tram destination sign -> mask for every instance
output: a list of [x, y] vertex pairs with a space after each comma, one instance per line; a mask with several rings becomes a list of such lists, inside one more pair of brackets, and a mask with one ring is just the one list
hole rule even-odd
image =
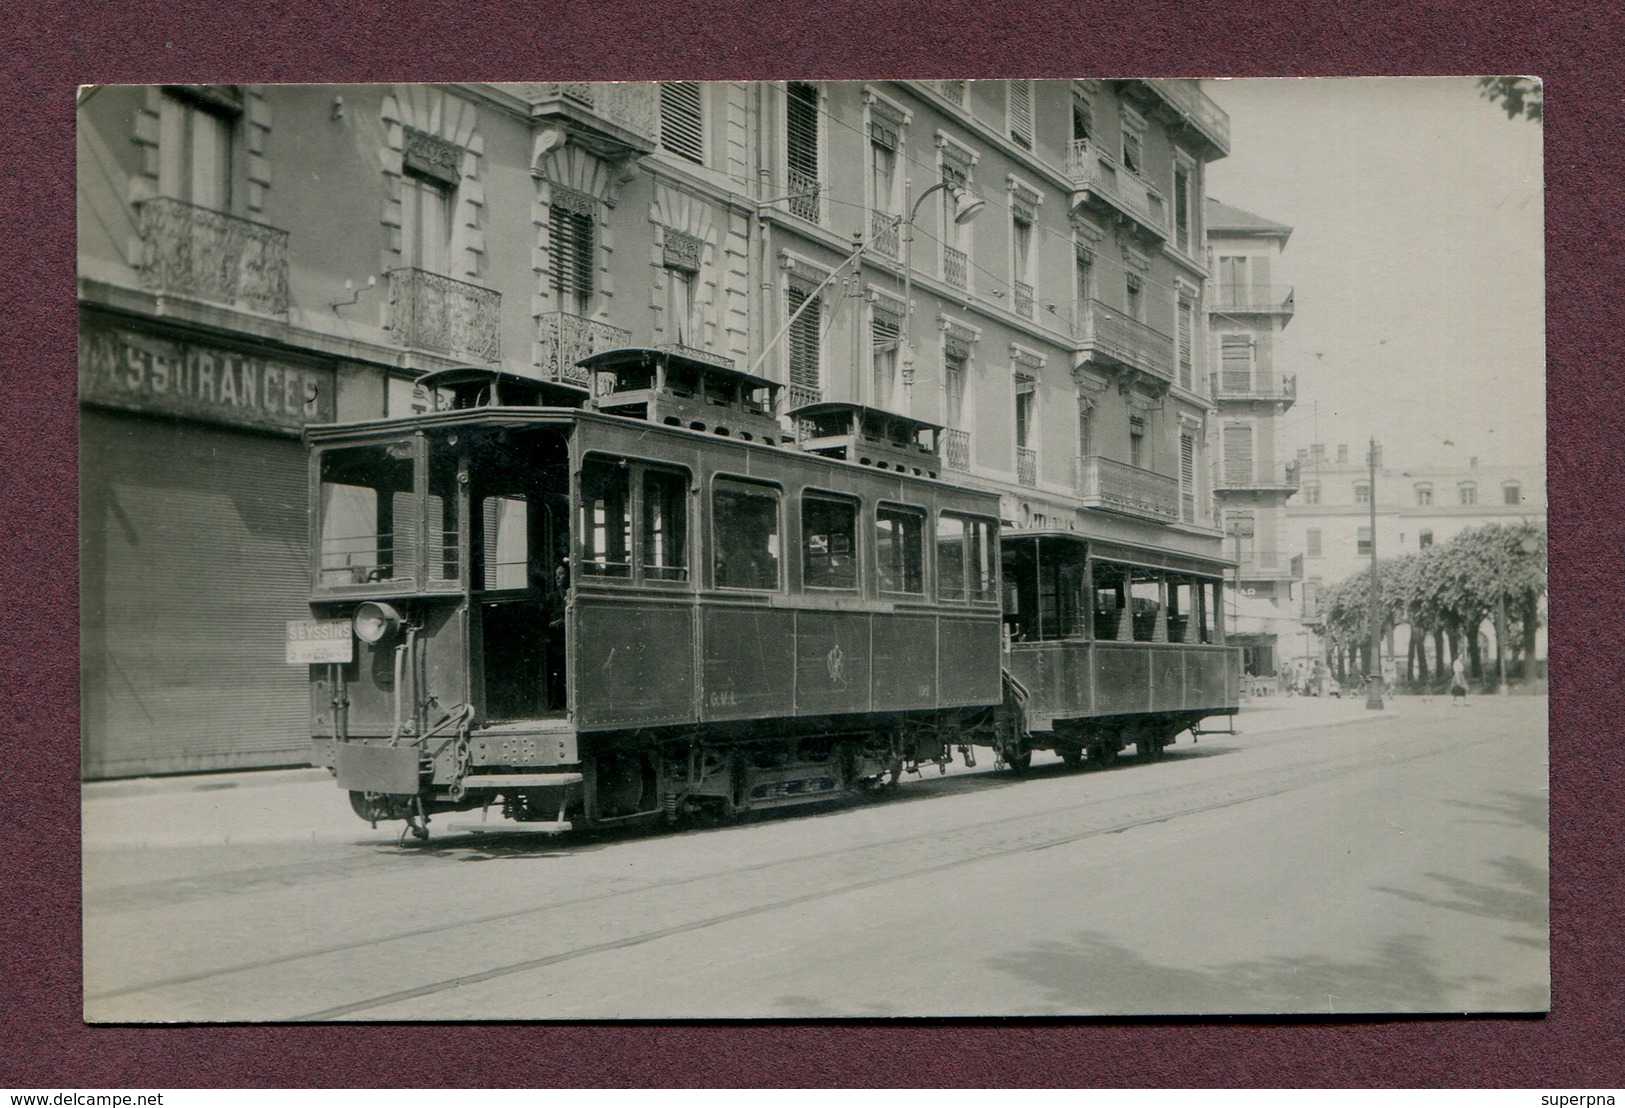
[[287, 621], [286, 662], [292, 664], [347, 663], [353, 660], [353, 640], [350, 620], [295, 619]]
[[334, 417], [334, 370], [212, 345], [168, 338], [94, 321], [82, 321], [79, 336], [79, 380], [81, 400], [137, 411], [193, 418], [236, 425], [298, 432], [306, 423], [331, 421]]

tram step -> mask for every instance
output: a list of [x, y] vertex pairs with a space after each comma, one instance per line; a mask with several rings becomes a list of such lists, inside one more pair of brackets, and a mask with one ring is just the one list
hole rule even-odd
[[502, 774], [469, 775], [462, 780], [463, 789], [513, 789], [558, 787], [579, 784], [584, 780], [581, 773], [514, 773]]
[[571, 831], [573, 826], [570, 821], [524, 822], [503, 820], [499, 822], [477, 823], [456, 823], [448, 825], [447, 831], [454, 833], [526, 834], [560, 834]]

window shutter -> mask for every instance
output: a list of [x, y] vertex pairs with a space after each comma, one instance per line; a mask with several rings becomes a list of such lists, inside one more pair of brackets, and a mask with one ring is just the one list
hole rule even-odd
[[1224, 453], [1223, 464], [1227, 484], [1245, 487], [1251, 484], [1253, 473], [1253, 428], [1243, 425], [1225, 426], [1223, 435]]
[[700, 83], [695, 81], [669, 81], [660, 83], [660, 111], [661, 143], [667, 150], [696, 163], [703, 163], [703, 126]]
[[1221, 339], [1221, 362], [1222, 382], [1226, 390], [1245, 393], [1251, 390], [1252, 341], [1246, 336], [1227, 335]]
[[554, 203], [551, 209], [551, 230], [553, 261], [552, 286], [562, 299], [574, 299], [577, 310], [585, 310], [593, 293], [593, 217], [569, 204]]
[[1193, 437], [1187, 433], [1181, 433], [1180, 440], [1181, 517], [1184, 522], [1194, 522], [1195, 514], [1195, 446]]
[[1012, 139], [1019, 145], [1030, 151], [1033, 147], [1032, 82], [1023, 80], [1009, 82], [1010, 135]]
[[815, 86], [805, 83], [791, 83], [787, 90], [787, 140], [788, 164], [791, 171], [817, 180], [819, 170], [818, 143], [818, 93]]
[[[790, 364], [789, 369], [790, 384], [817, 395], [821, 389], [820, 359], [821, 299], [813, 298], [811, 302], [791, 326], [789, 337]], [[809, 301], [808, 291], [792, 283], [787, 292], [787, 311], [792, 314]]]
[[1178, 326], [1179, 336], [1178, 359], [1181, 386], [1188, 389], [1193, 387], [1193, 306], [1190, 299], [1181, 295], [1178, 302]]

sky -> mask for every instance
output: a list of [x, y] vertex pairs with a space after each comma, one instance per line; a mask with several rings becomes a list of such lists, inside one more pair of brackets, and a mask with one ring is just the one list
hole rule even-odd
[[1467, 465], [1475, 455], [1486, 464], [1538, 464], [1545, 456], [1542, 125], [1508, 118], [1500, 106], [1482, 98], [1472, 78], [1205, 80], [1204, 89], [1231, 117], [1231, 154], [1207, 167], [1207, 195], [1294, 228], [1282, 257], [1272, 265], [1272, 282], [1295, 286], [1296, 314], [1277, 342], [1276, 370], [1297, 374], [1297, 404], [1284, 416], [1281, 445], [1287, 453], [1315, 442], [1363, 444], [1375, 434], [1387, 466]]

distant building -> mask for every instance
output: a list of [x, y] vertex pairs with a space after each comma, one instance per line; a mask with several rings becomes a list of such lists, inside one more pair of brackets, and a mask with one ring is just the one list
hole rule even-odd
[[[416, 383], [425, 371], [466, 364], [579, 383], [578, 358], [623, 345], [670, 345], [781, 381], [791, 402], [850, 401], [943, 424], [943, 477], [998, 491], [1009, 525], [1070, 529], [1207, 557], [1220, 553], [1206, 458], [1210, 401], [1202, 331], [1205, 164], [1228, 153], [1229, 119], [1193, 80], [991, 81], [391, 85], [107, 86], [86, 91], [78, 109], [83, 771], [90, 777], [296, 764], [307, 757], [312, 708], [305, 667], [284, 664], [285, 621], [309, 614], [308, 475], [300, 435], [306, 423], [397, 416], [430, 403]], [[968, 222], [958, 191], [986, 205]]]
[[1295, 313], [1293, 287], [1279, 283], [1279, 259], [1293, 228], [1209, 198], [1206, 202], [1207, 255], [1210, 278], [1208, 301], [1210, 388], [1217, 412], [1210, 434], [1216, 513], [1224, 532], [1226, 553], [1239, 563], [1232, 640], [1244, 648], [1245, 672], [1261, 677], [1278, 673], [1283, 660], [1299, 652], [1299, 621], [1293, 607], [1293, 584], [1302, 577], [1301, 547], [1293, 543], [1283, 524], [1283, 507], [1298, 488], [1298, 465], [1279, 454], [1280, 424], [1296, 398], [1296, 375], [1285, 371], [1276, 343]]
[[[1373, 537], [1379, 559], [1391, 559], [1443, 544], [1464, 530], [1489, 524], [1531, 523], [1544, 530], [1547, 523], [1546, 474], [1545, 465], [1482, 464], [1474, 457], [1464, 466], [1389, 468], [1379, 445], [1376, 489], [1372, 489], [1366, 443], [1317, 445], [1297, 453], [1302, 488], [1285, 511], [1289, 544], [1303, 553], [1304, 581], [1298, 612], [1310, 634], [1311, 651], [1322, 650], [1316, 631], [1322, 591], [1369, 568]], [[1370, 510], [1373, 494], [1376, 500], [1376, 532], [1371, 531]], [[1402, 636], [1396, 651], [1402, 663], [1406, 645]], [[1392, 642], [1384, 653], [1396, 653]]]

